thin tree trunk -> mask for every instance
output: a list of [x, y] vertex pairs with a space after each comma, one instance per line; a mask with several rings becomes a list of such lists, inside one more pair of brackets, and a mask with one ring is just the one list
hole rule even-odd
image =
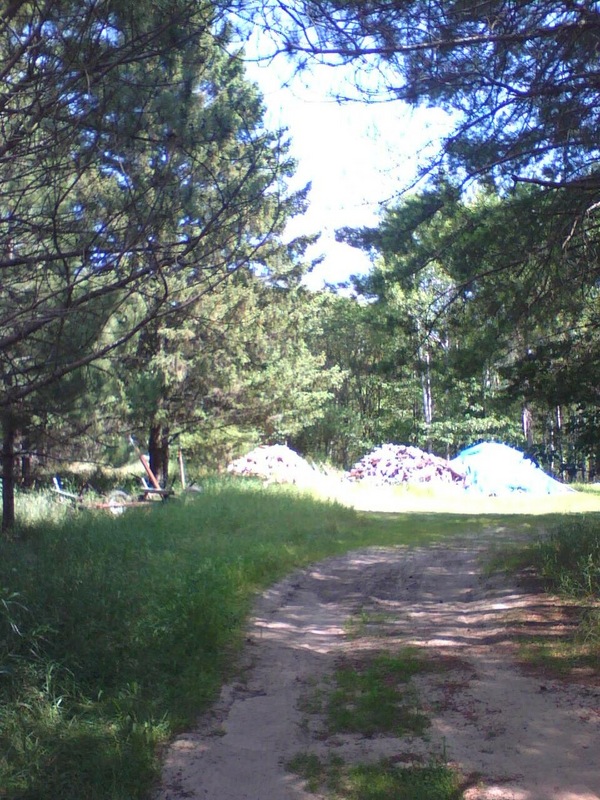
[[183, 455], [183, 451], [179, 447], [178, 454], [178, 460], [180, 479], [182, 489], [185, 491], [187, 487], [185, 464]]
[[556, 433], [554, 445], [558, 456], [558, 473], [562, 479], [564, 470], [563, 467], [564, 463], [563, 444], [563, 438], [562, 409], [560, 405], [557, 405], [555, 410], [556, 414], [555, 420], [556, 422]]
[[169, 457], [169, 430], [167, 426], [157, 424], [150, 427], [148, 450], [150, 467], [162, 488], [166, 487], [168, 479]]
[[433, 419], [433, 402], [431, 378], [430, 359], [430, 351], [426, 348], [421, 354], [421, 361], [424, 362], [425, 368], [421, 367], [420, 374], [423, 403], [423, 415], [427, 433], [426, 450], [431, 451], [431, 439], [429, 434], [429, 430]]
[[28, 452], [21, 455], [21, 483], [24, 488], [31, 488], [33, 485], [32, 473], [31, 464], [31, 456]]
[[167, 486], [169, 474], [169, 438], [170, 430], [168, 426], [163, 426], [161, 434], [161, 449], [162, 467], [161, 465], [162, 484], [165, 489]]
[[522, 421], [523, 433], [526, 439], [528, 448], [531, 449], [533, 446], [533, 415], [528, 405], [529, 404], [524, 404], [522, 411]]
[[16, 433], [12, 418], [7, 414], [3, 420], [2, 470], [2, 531], [7, 532], [14, 526], [15, 520], [15, 487], [14, 470], [15, 456], [14, 449]]

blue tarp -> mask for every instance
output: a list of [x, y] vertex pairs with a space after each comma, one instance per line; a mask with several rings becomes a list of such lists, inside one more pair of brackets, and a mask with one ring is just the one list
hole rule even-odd
[[550, 477], [530, 460], [520, 451], [502, 443], [484, 442], [467, 448], [459, 453], [450, 463], [454, 469], [466, 475], [466, 488], [487, 495], [499, 495], [517, 492], [541, 494], [558, 494], [572, 491], [569, 487]]

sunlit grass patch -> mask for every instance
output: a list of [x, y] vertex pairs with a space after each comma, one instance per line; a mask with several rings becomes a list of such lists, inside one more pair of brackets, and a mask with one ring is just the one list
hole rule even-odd
[[442, 764], [434, 764], [427, 766], [400, 767], [383, 761], [380, 765], [358, 765], [350, 768], [343, 789], [343, 796], [349, 800], [458, 800], [462, 795], [459, 778], [450, 768]]
[[564, 641], [555, 641], [537, 637], [519, 643], [519, 659], [525, 665], [549, 676], [560, 677], [574, 677], [578, 675], [592, 675], [598, 672], [598, 659], [600, 654], [598, 646], [591, 646], [578, 638]]
[[468, 491], [453, 485], [416, 485], [406, 484], [382, 486], [367, 480], [355, 482], [340, 482], [336, 492], [329, 492], [342, 502], [358, 509], [403, 513], [429, 513], [467, 515], [521, 515], [536, 516], [552, 514], [600, 513], [600, 485], [577, 485], [573, 491], [551, 495], [519, 492], [507, 493], [501, 496], [487, 496], [475, 491]]
[[572, 488], [578, 492], [594, 495], [600, 499], [600, 482], [596, 482], [594, 483], [577, 483], [572, 485]]
[[418, 697], [411, 680], [413, 675], [428, 668], [427, 662], [423, 661], [413, 650], [408, 649], [396, 654], [382, 653], [373, 657], [344, 659], [333, 675], [334, 686], [326, 704], [327, 722], [330, 732], [358, 733], [367, 736], [383, 733], [402, 735], [407, 733], [422, 734], [429, 725], [428, 718], [418, 710]]
[[445, 764], [435, 762], [424, 765], [399, 765], [387, 760], [374, 764], [361, 764], [347, 765], [339, 759], [322, 760], [315, 754], [298, 754], [286, 767], [306, 781], [306, 788], [313, 793], [324, 792], [326, 796], [340, 800], [459, 800], [463, 797], [460, 776]]

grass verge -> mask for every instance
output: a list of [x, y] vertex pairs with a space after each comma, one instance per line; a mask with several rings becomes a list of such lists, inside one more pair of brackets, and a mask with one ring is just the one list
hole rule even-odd
[[600, 672], [600, 515], [592, 514], [582, 517], [565, 517], [553, 525], [548, 533], [524, 547], [514, 548], [496, 557], [491, 567], [522, 574], [527, 573], [535, 575], [541, 582], [544, 589], [557, 595], [560, 602], [552, 608], [553, 618], [546, 620], [547, 634], [520, 638], [520, 658], [530, 666], [561, 677], [573, 676], [577, 673], [597, 677]]

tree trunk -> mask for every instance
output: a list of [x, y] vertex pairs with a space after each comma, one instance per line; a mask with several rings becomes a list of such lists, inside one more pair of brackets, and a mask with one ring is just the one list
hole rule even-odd
[[8, 414], [3, 418], [2, 472], [2, 531], [7, 532], [12, 528], [15, 522], [15, 483], [14, 474], [15, 454], [14, 449], [16, 432], [12, 417]]
[[28, 452], [21, 455], [21, 485], [25, 488], [30, 488], [33, 486], [33, 482], [31, 464], [31, 456]]
[[29, 450], [30, 446], [27, 436], [20, 430], [15, 430], [15, 440], [13, 446], [15, 462], [14, 463], [15, 477], [19, 486], [25, 488], [31, 488], [33, 484], [32, 469], [32, 458]]
[[150, 467], [161, 486], [165, 489], [168, 479], [169, 457], [169, 427], [158, 424], [150, 427], [148, 450]]
[[423, 406], [423, 416], [427, 433], [426, 448], [427, 452], [431, 450], [431, 439], [429, 434], [429, 430], [433, 419], [433, 401], [431, 375], [431, 357], [428, 348], [420, 353], [421, 362], [425, 365], [420, 367], [420, 376], [422, 392]]
[[528, 448], [530, 450], [533, 446], [533, 415], [527, 403], [525, 403], [522, 410], [522, 423], [523, 433], [526, 439]]
[[564, 470], [563, 437], [562, 410], [560, 405], [557, 405], [555, 411], [556, 434], [554, 444], [554, 448], [557, 454], [558, 460], [558, 469], [557, 471], [562, 479]]

